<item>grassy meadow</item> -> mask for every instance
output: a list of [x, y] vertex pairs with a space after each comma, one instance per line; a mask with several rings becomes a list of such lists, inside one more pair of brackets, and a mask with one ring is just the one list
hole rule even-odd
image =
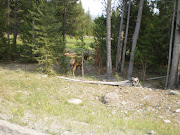
[[[152, 112], [147, 112], [140, 114], [135, 113], [136, 109], [131, 111], [127, 111], [116, 106], [109, 106], [102, 103], [102, 98], [107, 92], [111, 92], [115, 90], [122, 91], [124, 94], [129, 88], [118, 89], [119, 87], [112, 86], [98, 85], [86, 84], [78, 82], [71, 82], [58, 78], [55, 76], [48, 76], [38, 71], [38, 66], [35, 64], [25, 64], [11, 63], [9, 64], [0, 64], [0, 119], [6, 120], [20, 125], [51, 134], [56, 135], [68, 133], [73, 134], [88, 134], [107, 135], [144, 135], [150, 130], [154, 130], [157, 135], [176, 135], [180, 134], [179, 128], [172, 123], [166, 124], [161, 119], [156, 119], [157, 115]], [[71, 52], [75, 51], [76, 38], [67, 38], [67, 50]], [[84, 101], [80, 105], [70, 104], [67, 100], [74, 98]], [[85, 41], [88, 49], [90, 49], [89, 45], [95, 40], [92, 38], [85, 37]], [[84, 78], [89, 80], [94, 79], [91, 77], [89, 78]], [[147, 107], [147, 102], [143, 106]]]
[[[77, 40], [73, 37], [67, 37], [66, 40], [67, 40], [66, 47], [66, 51], [73, 52], [75, 52], [76, 47], [76, 43], [81, 41], [79, 40]], [[92, 50], [92, 48], [90, 48], [91, 43], [94, 43], [94, 38], [92, 37], [84, 37], [85, 46], [90, 50]]]
[[[78, 82], [71, 82], [60, 79], [55, 76], [47, 76], [41, 73], [36, 70], [36, 65], [26, 64], [0, 64], [0, 119], [4, 119], [9, 121], [15, 123], [47, 133], [56, 135], [61, 134], [64, 132], [69, 132], [73, 134], [92, 134], [127, 135], [143, 135], [150, 130], [154, 130], [158, 135], [179, 135], [179, 128], [174, 126], [171, 124], [166, 124], [159, 120], [154, 121], [152, 114], [138, 115], [133, 112], [126, 112], [115, 107], [106, 105], [101, 102], [101, 97], [108, 91], [112, 91], [115, 89], [119, 89], [118, 87], [86, 84]], [[66, 101], [72, 98], [77, 98], [83, 101], [81, 104], [77, 105], [71, 104]], [[116, 113], [112, 113], [114, 109]]]

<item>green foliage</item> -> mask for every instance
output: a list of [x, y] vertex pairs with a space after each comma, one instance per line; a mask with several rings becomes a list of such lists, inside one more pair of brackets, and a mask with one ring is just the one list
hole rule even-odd
[[[0, 21], [0, 59], [6, 59], [13, 53], [14, 56], [16, 56], [16, 60], [23, 62], [37, 62], [42, 54], [46, 54], [54, 59], [58, 58], [63, 54], [65, 47], [62, 43], [62, 37], [63, 33], [70, 36], [78, 36], [78, 34], [81, 29], [86, 29], [90, 24], [87, 23], [92, 23], [92, 20], [88, 13], [87, 17], [82, 7], [82, 3], [77, 0], [53, 0], [49, 1], [45, 0], [27, 0], [19, 1], [21, 0], [13, 1], [15, 0], [10, 1], [10, 24], [11, 25], [7, 26], [7, 0], [1, 2], [0, 5], [1, 6], [0, 13], [1, 20]], [[16, 1], [17, 13], [17, 31], [18, 33], [16, 42], [17, 42], [15, 47], [13, 43], [12, 45], [12, 41], [15, 43], [13, 36], [14, 29], [15, 11], [15, 3]], [[6, 39], [5, 37], [7, 33], [7, 27], [8, 27], [10, 34], [11, 41], [9, 46], [7, 46]], [[41, 60], [45, 58], [47, 57], [41, 57]], [[44, 50], [50, 50], [47, 52]], [[87, 28], [90, 29], [90, 27]]]
[[[66, 40], [63, 44], [63, 36], [75, 37], [81, 39], [77, 43], [77, 48], [86, 49], [88, 44], [84, 45], [84, 36], [86, 35], [90, 36], [95, 35], [95, 42], [97, 46], [96, 48], [100, 50], [103, 64], [106, 64], [106, 16], [104, 15], [96, 18], [93, 23], [89, 10], [86, 14], [82, 7], [81, 1], [77, 0], [49, 0], [51, 1], [43, 0], [10, 0], [10, 26], [7, 25], [7, 0], [3, 0], [0, 4], [1, 8], [0, 13], [0, 60], [8, 60], [10, 57], [15, 60], [12, 56], [16, 56], [16, 60], [24, 62], [36, 62], [38, 61], [44, 66], [47, 60], [47, 65], [52, 65], [49, 67], [52, 67], [56, 59], [59, 59], [62, 63], [59, 64], [65, 65], [65, 58], [58, 58], [63, 55], [65, 48]], [[162, 68], [166, 66], [167, 62], [169, 38], [170, 35], [171, 21], [173, 11], [173, 3], [166, 0], [160, 0], [151, 2], [145, 1], [139, 37], [135, 54], [135, 66], [138, 67], [147, 61], [147, 70], [152, 72], [163, 73]], [[118, 37], [121, 12], [121, 5], [117, 9], [112, 9], [112, 24], [111, 28], [112, 32], [111, 37], [112, 47], [111, 45], [112, 57], [112, 63], [115, 64], [116, 50]], [[138, 9], [138, 0], [132, 0], [131, 14], [127, 47], [126, 57], [128, 60], [131, 51], [132, 37], [134, 30]], [[17, 2], [17, 33], [18, 31], [16, 48], [12, 42], [13, 40], [15, 13], [15, 2]], [[10, 45], [7, 45], [7, 29], [10, 33]], [[159, 13], [152, 12], [155, 7], [159, 9]], [[81, 55], [81, 50], [78, 50], [79, 55]], [[75, 46], [71, 47], [74, 51]], [[126, 23], [124, 20], [124, 27]]]
[[122, 80], [121, 76], [120, 78], [118, 72], [115, 72], [115, 75], [116, 81], [121, 81]]
[[113, 65], [115, 65], [116, 57], [116, 52], [118, 40], [119, 33], [120, 21], [120, 13], [118, 9], [117, 10], [113, 10], [112, 12], [112, 16], [111, 21], [112, 19], [111, 23], [112, 21], [111, 26], [111, 32], [112, 30], [111, 36], [112, 40], [111, 41], [112, 55], [112, 61]]
[[33, 44], [35, 39], [34, 33], [34, 29], [35, 17], [37, 17], [38, 16], [35, 11], [36, 11], [37, 3], [33, 2], [35, 1], [30, 1], [26, 0], [24, 1], [20, 1], [18, 5], [20, 9], [19, 8], [20, 12], [18, 14], [21, 23], [22, 22], [23, 22], [18, 28], [19, 33], [21, 33], [20, 35], [20, 39], [22, 43], [23, 44], [18, 45], [17, 47], [20, 57], [20, 61], [28, 63], [31, 62], [37, 62], [35, 58], [34, 59], [33, 55], [34, 57], [33, 52], [34, 45]]
[[98, 48], [101, 52], [103, 63], [104, 65], [106, 62], [106, 29], [105, 31], [106, 27], [106, 18], [103, 16], [96, 18], [94, 21], [95, 24], [94, 29], [95, 42], [98, 47]]
[[153, 13], [150, 9], [150, 7], [145, 4], [144, 7], [144, 12], [143, 12], [141, 28], [140, 33], [140, 37], [138, 41], [138, 44], [136, 48], [135, 55], [135, 60], [137, 65], [143, 65], [141, 64], [148, 66], [146, 65], [151, 66], [152, 66], [153, 62], [153, 60], [155, 57], [155, 55], [149, 55], [154, 53], [153, 52], [152, 45], [154, 41], [153, 40], [153, 35], [154, 25], [152, 19], [154, 16], [153, 17]]
[[[171, 25], [171, 20], [173, 11], [172, 10], [173, 3], [169, 3], [168, 6], [166, 2], [165, 6], [163, 2], [164, 1], [158, 2], [159, 13], [154, 13], [152, 9], [153, 9], [154, 4], [148, 5], [146, 1], [143, 12], [141, 28], [137, 46], [136, 51], [136, 55], [135, 59], [137, 66], [138, 64], [147, 62], [147, 67], [150, 72], [159, 73], [161, 73], [161, 69], [166, 66], [168, 53], [169, 41]], [[167, 7], [169, 8], [163, 8], [165, 7], [163, 6]]]
[[[94, 21], [95, 25], [94, 28], [95, 42], [97, 43], [98, 47], [98, 49], [100, 49], [102, 56], [103, 60], [103, 64], [107, 63], [106, 62], [106, 17], [104, 16], [103, 16], [96, 18]], [[118, 38], [116, 37], [118, 37], [119, 29], [119, 22], [120, 20], [119, 13], [118, 9], [117, 11], [113, 10], [112, 12], [111, 23], [112, 21], [111, 28], [111, 43], [112, 59], [113, 66], [115, 63], [116, 51]]]
[[6, 21], [6, 14], [5, 9], [6, 9], [5, 5], [6, 7], [6, 3], [7, 2], [3, 1], [1, 2], [0, 3], [0, 8], [1, 6], [0, 11], [0, 19], [1, 17], [0, 22], [0, 60], [5, 59], [8, 57], [8, 49], [9, 49], [7, 45], [6, 40], [5, 33], [7, 25], [5, 24], [7, 24]]
[[80, 31], [79, 34], [80, 43], [79, 41], [77, 41], [76, 46], [76, 53], [79, 57], [80, 56], [84, 53], [87, 52], [87, 47], [85, 46], [86, 44], [84, 41], [84, 31]]
[[[62, 74], [64, 74], [68, 72], [69, 61], [68, 61], [66, 56], [62, 55], [61, 55], [59, 59], [60, 60], [59, 67], [59, 72]], [[72, 73], [72, 72], [71, 71], [71, 73]]]
[[84, 26], [85, 24], [84, 30], [85, 28], [85, 34], [88, 36], [93, 36], [93, 28], [94, 24], [92, 20], [92, 18], [90, 14], [90, 11], [88, 10], [85, 15], [86, 16], [85, 18], [85, 22]]
[[59, 36], [58, 31], [61, 25], [54, 16], [55, 11], [54, 9], [54, 5], [53, 3], [49, 3], [45, 1], [39, 5], [37, 12], [39, 18], [35, 18], [35, 37], [37, 38], [35, 38], [33, 50], [35, 57], [39, 64], [41, 68], [40, 69], [44, 72], [48, 74], [50, 74], [54, 73], [53, 70], [53, 66], [55, 62], [56, 58], [57, 60], [59, 56], [58, 55], [63, 52], [61, 36]]
[[58, 11], [57, 9], [56, 17], [62, 22], [62, 26], [60, 28], [61, 31], [65, 31], [65, 34], [71, 36], [78, 36], [78, 32], [82, 29], [82, 25], [84, 28], [85, 15], [84, 11], [82, 7], [82, 3], [77, 0], [58, 0], [57, 2], [54, 0], [56, 4]]
[[[150, 72], [160, 73], [160, 69], [161, 69], [166, 66], [167, 62], [170, 32], [171, 27], [171, 23], [173, 4], [172, 2], [168, 2], [165, 0], [161, 0], [156, 3], [145, 1], [144, 5], [140, 32], [138, 41], [137, 46], [135, 52], [135, 64], [136, 68], [142, 68], [142, 63], [145, 64], [146, 62], [147, 70]], [[100, 49], [103, 60], [103, 64], [106, 64], [106, 16], [97, 17], [94, 21], [95, 24], [94, 29], [95, 41], [98, 45], [98, 49]], [[117, 10], [113, 9], [112, 13], [111, 40], [111, 44], [112, 58], [113, 66], [115, 63], [115, 58], [118, 36], [120, 20], [121, 12], [118, 12], [121, 10]], [[132, 35], [133, 35], [137, 17], [139, 1], [134, 0], [132, 3], [131, 10], [131, 15], [128, 34], [128, 39], [126, 53], [126, 59], [129, 60], [131, 50], [132, 40]], [[156, 7], [159, 9], [159, 13], [155, 13], [153, 9]], [[124, 21], [124, 26], [125, 28], [126, 21]], [[123, 7], [117, 7], [121, 9]], [[126, 17], [125, 20], [127, 20]]]

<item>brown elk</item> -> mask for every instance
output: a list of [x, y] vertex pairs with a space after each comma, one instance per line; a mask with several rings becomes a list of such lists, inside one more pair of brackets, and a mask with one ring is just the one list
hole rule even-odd
[[[73, 57], [70, 61], [70, 65], [69, 70], [73, 67], [73, 75], [75, 78], [75, 74], [74, 73], [77, 68], [80, 67], [80, 70], [82, 70], [82, 58], [77, 58]], [[84, 60], [87, 60], [89, 57], [89, 53], [86, 53], [84, 56]]]

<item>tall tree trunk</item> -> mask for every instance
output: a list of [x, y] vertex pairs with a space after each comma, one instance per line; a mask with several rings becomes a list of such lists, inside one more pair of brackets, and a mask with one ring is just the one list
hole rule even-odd
[[173, 89], [177, 87], [176, 85], [178, 78], [178, 74], [177, 76], [178, 70], [179, 56], [179, 52], [180, 36], [179, 29], [180, 21], [179, 23], [180, 19], [180, 13], [179, 15], [180, 9], [180, 0], [178, 0], [177, 14], [176, 21], [176, 26], [175, 35], [173, 51], [172, 61], [170, 74], [168, 88]]
[[173, 35], [174, 31], [174, 23], [175, 19], [176, 5], [176, 0], [174, 0], [174, 4], [173, 15], [171, 27], [171, 34], [169, 46], [169, 53], [168, 62], [167, 75], [166, 80], [165, 89], [167, 89], [169, 80], [169, 74], [171, 62], [172, 48]]
[[125, 9], [127, 4], [127, 0], [124, 0], [123, 4], [123, 8], [121, 16], [120, 27], [118, 39], [117, 49], [116, 60], [116, 70], [119, 71], [120, 69], [121, 59], [122, 49], [123, 35], [122, 36], [123, 28], [123, 22], [125, 14]]
[[130, 79], [132, 76], [133, 67], [134, 63], [134, 56], [135, 50], [137, 43], [138, 38], [140, 29], [141, 21], [143, 8], [144, 0], [140, 0], [139, 5], [138, 16], [137, 17], [135, 31], [133, 35], [132, 47], [131, 52], [130, 60], [129, 65], [127, 78]]
[[66, 36], [65, 38], [66, 30], [66, 0], [64, 0], [64, 7], [63, 20], [63, 34], [62, 32], [63, 38], [63, 50], [64, 52], [66, 41]]
[[14, 52], [13, 56], [14, 54], [13, 60], [15, 58], [16, 54], [16, 49], [17, 35], [17, 10], [18, 12], [17, 5], [17, 0], [13, 1], [15, 2], [14, 13], [14, 33], [13, 46], [13, 54]]
[[107, 32], [106, 42], [107, 54], [107, 80], [111, 80], [112, 76], [112, 68], [111, 53], [111, 0], [108, 0], [107, 7], [107, 22], [106, 26]]
[[35, 40], [35, 19], [33, 17], [32, 24], [32, 33], [33, 31], [32, 36], [32, 44], [33, 44], [31, 52], [31, 58], [33, 58], [33, 51], [35, 48], [34, 44]]
[[125, 38], [123, 52], [122, 60], [121, 69], [121, 76], [123, 76], [123, 74], [125, 59], [126, 50], [127, 42], [128, 32], [129, 26], [130, 14], [131, 4], [131, 0], [129, 0], [128, 14], [127, 19], [126, 29]]
[[82, 58], [81, 56], [82, 68], [81, 66], [82, 70], [82, 77], [84, 81], [84, 52], [82, 50], [81, 54]]
[[10, 49], [11, 52], [10, 41], [9, 37], [10, 31], [9, 33], [10, 21], [10, 0], [7, 1], [8, 5], [7, 4], [8, 8], [8, 15], [7, 22], [8, 20], [7, 24], [8, 24], [7, 28], [8, 34], [7, 32], [8, 45], [8, 46]]
[[[35, 19], [33, 19], [32, 22], [32, 29], [33, 33], [32, 36], [33, 40], [32, 38], [32, 42], [34, 45], [35, 37], [35, 28], [34, 30], [35, 23]], [[34, 50], [34, 47], [33, 48]]]

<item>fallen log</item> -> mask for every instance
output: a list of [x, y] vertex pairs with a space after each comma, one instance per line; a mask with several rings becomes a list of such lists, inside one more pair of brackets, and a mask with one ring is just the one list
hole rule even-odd
[[118, 86], [129, 86], [133, 84], [128, 80], [116, 82], [111, 82], [97, 81], [88, 81], [76, 79], [73, 79], [61, 76], [55, 76], [58, 78], [64, 79], [68, 81], [80, 82], [84, 83], [95, 84], [105, 85]]
[[156, 77], [145, 79], [148, 80], [154, 80], [159, 79], [166, 78], [166, 76], [162, 76], [160, 77]]

